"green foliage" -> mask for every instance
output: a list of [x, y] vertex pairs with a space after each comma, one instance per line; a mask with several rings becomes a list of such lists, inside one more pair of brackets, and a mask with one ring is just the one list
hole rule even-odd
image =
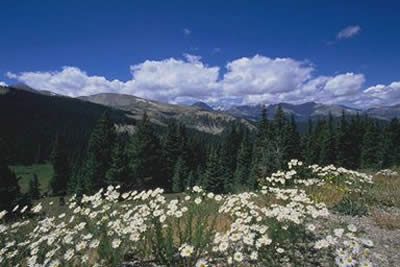
[[353, 192], [345, 195], [342, 199], [334, 208], [337, 212], [347, 215], [354, 216], [362, 216], [367, 214], [368, 212], [368, 207], [364, 198], [361, 194]]
[[92, 193], [106, 185], [106, 174], [110, 167], [112, 162], [112, 152], [116, 136], [114, 125], [108, 112], [105, 112], [101, 117], [91, 135], [88, 146], [87, 157], [84, 174], [84, 184], [85, 192]]
[[39, 164], [29, 165], [27, 166], [23, 165], [9, 166], [19, 179], [18, 183], [21, 189], [21, 193], [27, 193], [29, 190], [29, 184], [34, 174], [36, 174], [38, 178], [39, 184], [39, 189], [42, 194], [48, 191], [50, 181], [53, 176], [53, 168], [51, 164], [48, 163], [44, 164]]
[[40, 199], [40, 188], [38, 178], [36, 174], [33, 174], [33, 176], [29, 183], [29, 187], [28, 194], [31, 199], [35, 200]]
[[367, 123], [365, 135], [364, 135], [362, 143], [361, 160], [361, 167], [364, 168], [376, 168], [381, 164], [378, 162], [379, 158], [377, 156], [377, 151], [379, 151], [379, 143], [377, 142], [379, 135], [379, 131], [378, 129], [375, 121], [369, 120]]
[[54, 172], [52, 179], [50, 181], [50, 185], [53, 195], [66, 195], [67, 185], [70, 178], [71, 172], [68, 160], [68, 156], [66, 151], [66, 147], [62, 137], [57, 135], [54, 145], [53, 151], [51, 157], [51, 162], [53, 166]]
[[132, 137], [128, 150], [128, 154], [130, 159], [129, 163], [129, 167], [131, 171], [132, 177], [130, 181], [130, 184], [138, 188], [159, 186], [165, 189], [168, 185], [168, 179], [160, 171], [159, 166], [161, 166], [160, 157], [159, 157], [161, 146], [153, 128], [146, 114], [144, 114], [143, 118], [138, 125], [135, 133]]
[[217, 193], [221, 193], [224, 192], [224, 171], [222, 167], [218, 152], [216, 149], [214, 149], [210, 151], [208, 159], [206, 165], [206, 167], [204, 175], [205, 182], [207, 186], [207, 190], [211, 192]]
[[131, 186], [130, 182], [131, 175], [131, 171], [129, 167], [129, 158], [128, 154], [127, 149], [128, 142], [124, 142], [123, 137], [119, 137], [121, 138], [117, 138], [112, 151], [111, 164], [110, 168], [106, 171], [105, 181], [107, 185], [121, 185], [125, 190]]
[[[188, 176], [189, 173], [184, 160], [182, 156], [180, 156], [177, 161], [175, 165], [174, 172], [174, 174], [172, 178], [172, 192], [176, 193], [178, 192], [182, 192], [185, 188], [185, 186], [189, 186], [191, 183], [192, 177], [189, 177], [189, 180], [186, 180]], [[192, 175], [193, 177], [193, 172]]]

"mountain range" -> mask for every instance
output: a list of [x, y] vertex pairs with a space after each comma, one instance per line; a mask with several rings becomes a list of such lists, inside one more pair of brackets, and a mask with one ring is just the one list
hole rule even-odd
[[[200, 131], [213, 134], [220, 134], [230, 123], [238, 123], [244, 125], [250, 129], [255, 129], [255, 122], [260, 119], [262, 110], [265, 105], [237, 105], [226, 107], [222, 109], [213, 107], [203, 102], [197, 102], [191, 105], [177, 104], [170, 104], [138, 97], [131, 95], [111, 93], [101, 93], [88, 96], [83, 96], [76, 98], [82, 101], [103, 105], [127, 112], [129, 117], [136, 120], [140, 120], [144, 113], [146, 112], [152, 122], [159, 125], [164, 126], [172, 119], [182, 122], [188, 127]], [[335, 117], [340, 117], [343, 111], [348, 115], [365, 114], [376, 119], [387, 121], [395, 117], [400, 117], [400, 105], [377, 107], [364, 110], [354, 108], [341, 105], [316, 103], [317, 102], [308, 102], [300, 104], [280, 103], [266, 106], [268, 118], [272, 118], [279, 104], [287, 115], [293, 115], [299, 123], [306, 122], [309, 118], [313, 120], [326, 118], [330, 113]], [[37, 90], [22, 84], [12, 88], [52, 97], [57, 96], [61, 96], [48, 91]], [[3, 87], [3, 92], [8, 88]]]

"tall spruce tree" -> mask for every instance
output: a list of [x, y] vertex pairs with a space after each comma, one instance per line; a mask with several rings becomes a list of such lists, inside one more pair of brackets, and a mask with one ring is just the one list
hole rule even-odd
[[206, 182], [206, 187], [208, 191], [216, 193], [223, 193], [225, 189], [224, 186], [224, 170], [223, 170], [218, 152], [216, 148], [212, 148], [208, 156], [208, 158], [204, 175], [204, 178]]
[[174, 174], [172, 178], [172, 192], [177, 193], [177, 192], [181, 192], [184, 190], [188, 183], [186, 180], [188, 176], [189, 172], [184, 161], [183, 156], [179, 156], [179, 157], [175, 165], [174, 172]]
[[0, 138], [0, 210], [6, 210], [10, 211], [13, 207], [19, 200], [21, 196], [19, 184], [15, 174], [8, 166], [9, 162], [9, 157], [8, 159], [9, 154], [7, 150], [5, 142]]
[[330, 112], [329, 115], [328, 120], [325, 127], [325, 128], [322, 133], [321, 140], [322, 141], [321, 146], [320, 164], [323, 165], [335, 164], [336, 156], [336, 147], [333, 116]]
[[378, 140], [379, 134], [376, 123], [374, 120], [370, 119], [367, 123], [367, 127], [363, 139], [361, 155], [361, 167], [364, 168], [377, 168], [378, 166], [378, 159], [377, 155], [378, 147]]
[[106, 174], [110, 167], [112, 162], [112, 152], [116, 136], [115, 128], [108, 111], [106, 111], [100, 118], [97, 123], [95, 128], [91, 134], [88, 145], [87, 156], [84, 173], [84, 180], [79, 181], [81, 187], [83, 187], [85, 192], [89, 193], [93, 193], [106, 185]]
[[112, 152], [111, 163], [110, 167], [107, 171], [105, 177], [105, 181], [107, 185], [121, 185], [123, 190], [127, 190], [131, 187], [130, 183], [130, 179], [131, 171], [129, 167], [129, 159], [128, 154], [126, 150], [127, 145], [121, 138], [117, 138], [114, 145]]
[[286, 144], [287, 160], [296, 159], [302, 159], [301, 152], [301, 142], [300, 135], [297, 130], [297, 127], [295, 118], [293, 114], [292, 113], [290, 120], [290, 121], [287, 125], [287, 135]]
[[69, 160], [66, 146], [63, 137], [58, 134], [54, 143], [53, 150], [51, 156], [51, 162], [53, 166], [54, 173], [50, 181], [50, 185], [51, 189], [53, 195], [65, 195], [67, 191], [67, 187], [71, 174], [71, 170], [69, 164]]
[[167, 128], [167, 132], [162, 145], [162, 158], [163, 158], [162, 162], [163, 166], [162, 166], [165, 177], [169, 180], [169, 185], [172, 186], [172, 178], [174, 174], [174, 169], [175, 165], [180, 153], [181, 144], [179, 138], [179, 130], [176, 121], [169, 121]]
[[237, 157], [236, 169], [234, 175], [234, 184], [233, 188], [236, 189], [241, 185], [246, 185], [249, 189], [253, 189], [256, 182], [252, 180], [250, 175], [251, 157], [251, 148], [248, 135], [248, 131], [246, 131], [244, 135], [240, 144], [240, 146]]
[[170, 188], [169, 180], [158, 167], [161, 165], [160, 150], [160, 142], [146, 113], [144, 113], [142, 120], [138, 123], [137, 128], [131, 140], [128, 150], [128, 154], [130, 159], [129, 166], [132, 174], [130, 183], [137, 188], [162, 187], [168, 189]]
[[29, 184], [28, 194], [31, 199], [34, 200], [40, 199], [40, 187], [37, 175], [34, 172], [33, 176], [30, 181]]

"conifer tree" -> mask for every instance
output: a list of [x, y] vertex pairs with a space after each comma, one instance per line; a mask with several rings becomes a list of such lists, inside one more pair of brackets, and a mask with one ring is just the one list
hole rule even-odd
[[365, 133], [363, 138], [361, 156], [361, 167], [364, 168], [374, 168], [378, 167], [378, 159], [377, 154], [378, 146], [378, 142], [377, 142], [379, 134], [377, 129], [376, 122], [371, 119], [370, 119], [367, 124], [366, 132]]
[[237, 159], [236, 168], [234, 175], [234, 189], [238, 187], [240, 185], [245, 185], [252, 189], [254, 188], [254, 182], [250, 178], [251, 154], [251, 149], [249, 141], [248, 132], [249, 131], [246, 131], [239, 148]]
[[9, 160], [8, 155], [5, 144], [0, 137], [0, 210], [8, 210], [12, 209], [15, 204], [17, 203], [21, 196], [20, 192], [20, 188], [15, 174], [8, 166]]
[[111, 157], [116, 135], [114, 124], [111, 119], [108, 110], [99, 119], [95, 128], [91, 134], [89, 141], [87, 153], [87, 158], [84, 173], [84, 180], [78, 181], [83, 187], [85, 192], [89, 193], [93, 193], [106, 185], [106, 173], [110, 167], [112, 162]]
[[33, 174], [33, 176], [29, 183], [29, 187], [28, 192], [29, 197], [34, 200], [40, 199], [40, 187], [37, 175], [35, 174]]
[[112, 152], [111, 163], [110, 167], [107, 171], [105, 177], [105, 181], [107, 185], [121, 185], [124, 190], [129, 189], [130, 185], [130, 177], [131, 171], [129, 168], [129, 158], [127, 154], [126, 147], [125, 143], [119, 139], [117, 139], [114, 145]]
[[303, 137], [302, 140], [302, 149], [304, 156], [304, 160], [307, 165], [312, 165], [310, 164], [314, 163], [315, 157], [313, 147], [313, 139], [312, 141], [313, 133], [313, 123], [310, 117], [308, 120], [308, 124], [307, 131]]
[[218, 153], [218, 152], [215, 148], [210, 151], [206, 165], [206, 169], [204, 174], [204, 178], [207, 184], [207, 190], [216, 193], [223, 193], [225, 189], [224, 186], [224, 173], [222, 168], [220, 159]]
[[321, 138], [322, 143], [321, 144], [321, 148], [320, 163], [321, 165], [325, 165], [334, 164], [336, 159], [336, 148], [335, 135], [333, 121], [333, 117], [331, 113], [329, 113], [329, 117], [324, 130], [323, 130]]
[[300, 154], [301, 148], [301, 141], [300, 136], [297, 130], [296, 121], [294, 116], [292, 113], [290, 120], [290, 121], [287, 125], [287, 137], [286, 144], [287, 160], [296, 159], [301, 159], [301, 152]]
[[166, 178], [170, 180], [170, 186], [172, 183], [172, 177], [174, 174], [174, 169], [177, 159], [178, 159], [181, 146], [178, 134], [179, 134], [178, 126], [175, 121], [170, 121], [167, 127], [167, 131], [162, 147], [162, 157], [163, 167], [164, 171], [163, 172]]
[[[177, 161], [175, 165], [173, 178], [172, 179], [172, 192], [176, 193], [179, 192], [183, 192], [181, 191], [185, 189], [185, 179], [187, 179], [189, 173], [184, 160], [182, 156], [180, 156]], [[186, 184], [188, 183], [186, 180]]]
[[58, 135], [57, 134], [53, 149], [51, 157], [51, 162], [53, 166], [54, 173], [50, 181], [50, 185], [53, 195], [65, 195], [67, 191], [67, 187], [71, 173], [68, 159], [68, 155], [66, 150], [66, 146], [64, 142], [64, 138]]
[[337, 161], [337, 165], [342, 167], [346, 167], [347, 161], [349, 160], [348, 155], [349, 146], [348, 148], [349, 142], [348, 135], [349, 129], [346, 117], [344, 111], [342, 111], [342, 114], [338, 129], [337, 128], [336, 143]]
[[132, 174], [130, 183], [134, 185], [138, 188], [151, 187], [160, 187], [168, 189], [170, 188], [168, 177], [167, 177], [156, 167], [161, 165], [160, 150], [161, 149], [159, 140], [156, 135], [149, 119], [145, 112], [141, 121], [138, 123], [136, 132], [132, 137], [128, 150], [128, 154], [130, 159], [129, 166]]

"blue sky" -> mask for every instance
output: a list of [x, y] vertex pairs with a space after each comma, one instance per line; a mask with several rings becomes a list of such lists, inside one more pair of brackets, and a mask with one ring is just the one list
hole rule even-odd
[[86, 95], [105, 91], [130, 94], [173, 103], [189, 103], [199, 99], [212, 104], [249, 104], [285, 102], [299, 103], [309, 101], [346, 104], [360, 107], [367, 106], [396, 104], [400, 102], [400, 17], [398, 13], [400, 5], [395, 2], [337, 1], [238, 1], [39, 1], [14, 1], [2, 0], [0, 6], [1, 13], [0, 20], [1, 33], [0, 46], [0, 82], [8, 84], [23, 82], [37, 89], [44, 89], [71, 96]]

